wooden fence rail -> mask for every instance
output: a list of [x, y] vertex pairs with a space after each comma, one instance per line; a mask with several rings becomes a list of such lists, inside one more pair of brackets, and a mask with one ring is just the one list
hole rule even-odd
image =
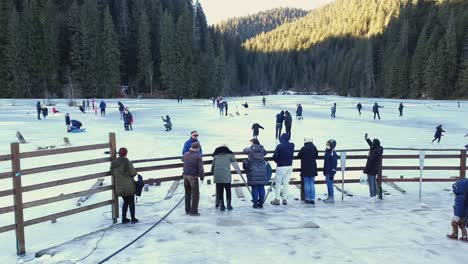
[[[25, 227], [102, 207], [111, 205], [112, 217], [115, 224], [119, 216], [118, 199], [115, 190], [115, 178], [107, 171], [38, 183], [23, 186], [22, 177], [26, 175], [55, 171], [85, 166], [93, 166], [110, 162], [116, 159], [116, 139], [114, 133], [109, 133], [109, 139], [107, 143], [30, 152], [20, 152], [19, 143], [12, 143], [10, 147], [12, 154], [0, 155], [0, 162], [11, 161], [11, 172], [0, 172], [0, 180], [11, 178], [13, 188], [0, 191], [0, 198], [9, 196], [13, 197], [13, 204], [0, 208], [0, 214], [14, 213], [15, 224], [0, 226], [0, 233], [11, 231], [15, 231], [16, 236], [17, 254], [21, 255], [26, 252], [25, 241]], [[145, 179], [145, 183], [150, 184], [181, 180], [181, 169], [183, 165], [180, 156], [143, 159], [133, 161], [138, 172], [158, 172], [161, 176]], [[113, 194], [111, 199], [48, 215], [25, 220], [23, 214], [24, 209], [32, 208], [60, 202], [87, 195], [102, 193], [109, 191]], [[466, 177], [466, 150], [454, 149], [439, 150], [425, 149], [386, 148], [386, 150], [411, 152], [412, 151], [421, 151], [436, 152], [437, 154], [426, 154], [424, 159], [441, 160], [459, 159], [459, 166], [450, 165], [436, 166], [425, 166], [423, 170], [440, 171], [459, 171], [458, 179]], [[21, 164], [22, 159], [46, 157], [53, 155], [57, 155], [87, 151], [99, 150], [108, 149], [110, 154], [108, 157], [57, 164], [52, 164], [41, 167], [22, 169]], [[23, 202], [23, 193], [32, 192], [68, 184], [73, 184], [106, 177], [110, 177], [110, 185], [88, 190], [83, 190], [51, 197], [41, 198], [33, 201]], [[349, 172], [363, 171], [368, 149], [351, 149], [349, 150], [337, 150], [338, 154], [345, 152], [350, 154], [345, 159], [358, 163], [346, 166], [345, 170]], [[419, 166], [409, 165], [382, 165], [382, 171], [419, 171]], [[413, 154], [384, 154], [382, 160], [412, 160], [419, 159], [419, 155]], [[419, 178], [382, 178], [382, 172], [378, 176], [378, 184], [381, 191], [382, 182], [419, 182]], [[450, 182], [458, 178], [424, 178], [422, 182]], [[213, 164], [212, 154], [205, 154], [204, 166]], [[240, 164], [247, 156], [241, 152], [235, 152], [239, 157], [235, 160]], [[359, 179], [350, 178], [344, 179], [343, 183], [359, 183]], [[290, 184], [303, 185], [302, 181], [292, 180]], [[234, 183], [231, 187], [243, 187], [244, 183]], [[209, 177], [213, 175], [208, 169], [204, 176]], [[323, 160], [323, 151], [319, 151], [319, 160]], [[325, 184], [325, 180], [317, 180], [315, 184]], [[299, 172], [301, 168], [295, 167], [292, 172]], [[269, 155], [266, 160], [272, 162], [273, 158]], [[303, 187], [300, 195], [303, 200]], [[448, 152], [459, 152], [459, 154], [447, 153]], [[341, 172], [341, 166], [336, 169]], [[334, 179], [338, 183], [342, 180]], [[323, 171], [322, 167], [317, 171]], [[236, 170], [231, 173], [237, 174]], [[273, 150], [267, 153], [272, 154]], [[277, 170], [273, 169], [273, 174]], [[245, 170], [240, 172], [245, 174]]]

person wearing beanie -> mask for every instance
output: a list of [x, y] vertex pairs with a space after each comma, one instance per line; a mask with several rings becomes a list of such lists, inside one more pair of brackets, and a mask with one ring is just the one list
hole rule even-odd
[[327, 188], [328, 192], [328, 197], [323, 201], [326, 203], [334, 203], [334, 187], [333, 185], [334, 181], [334, 177], [336, 173], [337, 167], [337, 163], [338, 157], [336, 151], [335, 153], [336, 141], [332, 139], [328, 141], [327, 140], [326, 147], [324, 158], [324, 168], [323, 172], [326, 179]]
[[283, 205], [287, 205], [289, 183], [293, 170], [292, 166], [294, 155], [294, 144], [289, 142], [290, 137], [289, 134], [283, 133], [280, 137], [280, 144], [276, 148], [273, 156], [273, 160], [277, 163], [275, 178], [275, 194], [276, 198], [270, 204], [276, 205], [280, 205], [280, 201], [281, 197], [280, 192], [281, 186], [283, 186], [282, 197], [282, 201]]
[[[137, 175], [137, 173], [131, 161], [127, 157], [128, 150], [125, 148], [120, 148], [118, 152], [119, 156], [116, 160], [112, 161], [110, 169], [111, 174], [115, 179], [115, 186], [117, 195], [122, 197], [123, 201], [122, 212], [122, 224], [130, 223], [130, 220], [133, 225], [139, 221], [135, 216], [135, 197], [136, 187], [135, 182], [133, 178]], [[127, 215], [128, 208], [130, 208], [131, 220], [126, 217]]]
[[301, 172], [300, 176], [302, 177], [304, 189], [305, 199], [305, 203], [311, 204], [315, 204], [315, 177], [318, 175], [317, 170], [317, 163], [316, 161], [318, 157], [318, 151], [316, 147], [313, 143], [312, 138], [304, 138], [304, 145], [298, 153], [298, 157], [301, 161]]
[[[191, 137], [185, 142], [183, 147], [182, 154], [183, 155], [187, 152], [188, 152], [191, 147], [191, 144], [195, 142], [199, 142], [198, 139], [199, 135], [197, 131], [196, 130], [191, 132]], [[200, 146], [199, 150], [199, 154], [202, 155], [202, 149]]]
[[188, 152], [185, 152], [182, 158], [183, 164], [183, 174], [185, 193], [185, 211], [187, 215], [194, 216], [199, 216], [198, 210], [199, 198], [199, 177], [203, 182], [204, 176], [204, 171], [202, 157], [200, 153], [201, 146], [199, 142], [193, 142]]
[[382, 165], [383, 147], [381, 147], [380, 142], [377, 138], [371, 141], [368, 137], [367, 132], [364, 137], [370, 148], [369, 153], [367, 159], [365, 168], [363, 172], [367, 175], [368, 178], [369, 190], [372, 204], [377, 201], [377, 183], [376, 178], [380, 170]]

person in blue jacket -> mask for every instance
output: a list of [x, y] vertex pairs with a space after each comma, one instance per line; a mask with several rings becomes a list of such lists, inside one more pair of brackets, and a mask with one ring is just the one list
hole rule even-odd
[[289, 142], [290, 138], [289, 134], [285, 133], [281, 135], [280, 140], [281, 143], [277, 146], [274, 153], [273, 158], [277, 165], [276, 169], [275, 184], [275, 199], [270, 203], [273, 205], [280, 205], [280, 201], [281, 197], [280, 192], [281, 186], [283, 186], [282, 199], [283, 205], [287, 205], [289, 183], [293, 170], [292, 166], [294, 155], [294, 144]]
[[326, 203], [334, 203], [334, 187], [333, 185], [334, 181], [334, 177], [336, 173], [337, 167], [337, 161], [338, 157], [336, 151], [335, 153], [336, 141], [332, 139], [330, 139], [326, 144], [326, 148], [324, 158], [324, 170], [323, 172], [326, 179], [326, 181], [328, 192], [328, 196], [326, 200], [323, 201]]
[[[191, 132], [191, 136], [190, 139], [185, 142], [183, 147], [182, 154], [183, 155], [190, 150], [191, 144], [195, 142], [199, 142], [198, 138], [199, 136], [198, 132], [196, 130]], [[202, 149], [200, 146], [199, 150], [199, 154], [202, 155]]]
[[101, 101], [99, 107], [100, 105], [100, 112], [101, 116], [105, 116], [106, 103], [102, 100]]
[[462, 237], [459, 239], [463, 241], [468, 242], [466, 226], [468, 219], [468, 179], [461, 179], [457, 181], [452, 185], [453, 192], [455, 196], [455, 200], [453, 208], [454, 208], [454, 215], [451, 222], [452, 230], [452, 234], [447, 235], [448, 238], [458, 240], [458, 229], [460, 229]]

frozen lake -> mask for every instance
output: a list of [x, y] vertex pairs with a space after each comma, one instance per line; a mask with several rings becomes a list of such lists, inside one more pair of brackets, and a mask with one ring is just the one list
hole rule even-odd
[[[249, 145], [252, 124], [258, 122], [266, 129], [260, 131], [259, 141], [270, 151], [275, 147], [275, 115], [282, 110], [289, 110], [294, 118], [297, 103], [302, 103], [304, 120], [293, 120], [292, 139], [298, 150], [302, 145], [304, 137], [312, 137], [319, 150], [324, 150], [326, 141], [332, 138], [337, 141], [337, 149], [357, 149], [368, 148], [362, 136], [367, 132], [371, 138], [378, 137], [384, 147], [407, 147], [437, 149], [448, 148], [460, 149], [468, 143], [467, 132], [468, 101], [462, 101], [459, 109], [456, 101], [431, 101], [349, 98], [333, 96], [268, 96], [266, 106], [261, 105], [261, 97], [228, 98], [230, 116], [221, 116], [210, 100], [185, 100], [179, 105], [176, 100], [120, 100], [129, 108], [134, 117], [133, 131], [125, 131], [117, 109], [117, 100], [106, 100], [108, 108], [106, 117], [95, 116], [93, 112], [83, 114], [75, 107], [68, 107], [66, 100], [56, 100], [59, 113], [53, 115], [51, 106], [47, 120], [37, 120], [35, 105], [37, 100], [0, 100], [0, 154], [9, 154], [10, 142], [16, 141], [16, 131], [20, 131], [29, 143], [21, 146], [22, 151], [36, 150], [40, 146], [63, 145], [63, 137], [68, 137], [74, 146], [108, 142], [108, 132], [116, 132], [118, 147], [128, 147], [130, 160], [180, 155], [183, 144], [192, 130], [198, 130], [204, 153], [212, 153], [217, 146], [225, 143], [235, 152]], [[309, 259], [319, 263], [371, 263], [388, 261], [413, 263], [426, 263], [428, 258], [449, 263], [462, 263], [465, 258], [457, 252], [460, 248], [468, 249], [467, 245], [445, 240], [444, 234], [449, 232], [452, 198], [451, 193], [443, 190], [450, 188], [451, 183], [438, 183], [424, 184], [424, 207], [417, 198], [417, 184], [400, 184], [409, 192], [406, 196], [386, 186], [391, 195], [382, 204], [370, 205], [366, 201], [367, 189], [358, 184], [346, 186], [356, 195], [353, 199], [338, 203], [332, 208], [321, 204], [312, 210], [295, 200], [287, 210], [268, 207], [261, 212], [252, 212], [249, 201], [236, 200], [232, 219], [227, 214], [219, 215], [213, 208], [214, 185], [203, 187], [200, 224], [189, 222], [182, 214], [184, 210], [180, 207], [162, 228], [154, 232], [154, 239], [130, 249], [124, 257], [112, 263], [128, 263], [125, 257], [141, 254], [133, 263], [142, 263], [144, 256], [162, 260], [157, 263], [183, 263], [190, 260], [207, 263], [245, 263], [260, 262], [277, 263], [290, 259], [301, 261]], [[43, 223], [26, 229], [27, 251], [31, 254], [39, 250], [66, 242], [73, 238], [110, 226], [108, 207], [58, 220], [58, 224]], [[144, 223], [137, 229], [141, 231], [175, 204], [177, 197], [159, 204], [150, 204], [166, 194], [167, 186], [153, 189], [142, 198], [146, 205], [137, 208]], [[69, 260], [75, 261], [95, 246], [91, 235], [89, 241], [74, 249], [63, 247], [56, 257], [36, 259], [34, 263], [57, 263]], [[93, 173], [87, 166], [58, 172], [37, 174], [23, 177], [23, 185]], [[25, 201], [86, 189], [93, 183], [86, 182], [25, 194]], [[94, 263], [120, 247], [123, 241], [112, 243], [121, 233], [107, 232], [103, 248], [81, 263]], [[25, 210], [26, 219], [74, 208], [74, 200]], [[0, 244], [4, 250], [0, 263], [15, 263], [14, 233], [0, 234]], [[82, 122], [88, 132], [80, 134], [67, 134], [63, 115], [68, 112], [75, 119]], [[103, 151], [93, 151], [80, 154], [61, 155], [60, 163], [105, 157]], [[58, 161], [51, 157], [24, 161], [22, 168], [45, 166]], [[442, 124], [447, 132], [440, 144], [431, 144], [437, 124]], [[165, 131], [160, 117], [169, 114], [173, 123], [173, 131]], [[379, 110], [383, 120], [373, 120], [372, 107], [374, 101], [385, 107]], [[428, 172], [426, 176], [443, 177], [457, 176], [457, 172]], [[417, 172], [383, 172], [387, 176], [418, 176]], [[221, 254], [240, 251], [247, 250], [240, 258], [226, 259]], [[12, 214], [0, 215], [0, 226], [12, 223]], [[109, 197], [108, 192], [93, 196], [90, 204]], [[333, 102], [337, 103], [336, 119], [330, 119], [330, 108]], [[12, 205], [11, 197], [0, 198], [0, 207]], [[309, 221], [319, 225], [320, 229], [300, 229]], [[11, 189], [11, 180], [0, 180], [2, 190]], [[401, 100], [405, 106], [403, 118], [398, 116], [398, 106]], [[0, 162], [0, 172], [10, 170], [9, 162]], [[360, 117], [355, 107], [359, 101], [364, 105], [363, 113]], [[187, 250], [194, 259], [181, 257], [178, 252]], [[92, 168], [98, 172], [108, 169], [108, 164]], [[201, 231], [193, 234], [180, 231], [185, 228]], [[273, 229], [279, 228], [283, 231], [270, 229], [261, 222], [271, 222]], [[227, 237], [224, 244], [215, 237], [221, 235]], [[190, 248], [190, 243], [200, 243], [200, 248]], [[245, 110], [240, 104], [247, 101], [250, 107]], [[216, 225], [221, 230], [219, 234], [211, 232]], [[324, 186], [319, 186], [319, 194], [325, 193]], [[352, 177], [359, 177], [360, 173], [355, 173]], [[150, 252], [159, 247], [161, 251]], [[48, 233], [48, 240], [42, 237]], [[153, 175], [144, 173], [145, 177]]]

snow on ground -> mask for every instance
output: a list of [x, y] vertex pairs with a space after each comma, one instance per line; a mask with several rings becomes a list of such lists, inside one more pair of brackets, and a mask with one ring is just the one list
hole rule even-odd
[[[20, 147], [22, 151], [36, 150], [38, 146], [63, 145], [62, 137], [69, 137], [74, 146], [107, 142], [109, 132], [116, 132], [118, 146], [128, 147], [130, 159], [173, 156], [179, 156], [183, 142], [188, 139], [191, 130], [198, 130], [204, 153], [210, 153], [219, 145], [226, 144], [236, 152], [249, 145], [252, 123], [257, 122], [266, 128], [260, 132], [260, 142], [271, 151], [276, 144], [274, 138], [275, 114], [284, 108], [294, 116], [297, 103], [304, 106], [304, 121], [293, 120], [292, 139], [298, 149], [302, 144], [304, 136], [313, 137], [318, 149], [324, 149], [326, 140], [333, 138], [337, 140], [339, 149], [357, 149], [368, 148], [363, 139], [364, 132], [380, 139], [384, 147], [453, 148], [461, 149], [468, 141], [464, 136], [468, 131], [466, 120], [468, 101], [461, 102], [461, 108], [453, 101], [431, 101], [405, 100], [405, 117], [398, 117], [397, 108], [400, 100], [348, 98], [333, 96], [288, 96], [267, 96], [267, 107], [261, 106], [261, 97], [228, 98], [229, 110], [234, 116], [220, 116], [209, 100], [184, 100], [182, 105], [173, 100], [121, 100], [134, 114], [134, 131], [124, 131], [117, 108], [117, 100], [107, 100], [107, 117], [96, 116], [92, 113], [83, 114], [75, 107], [68, 107], [66, 100], [57, 100], [57, 108], [61, 113], [53, 114], [49, 106], [49, 118], [40, 121], [36, 119], [35, 100], [0, 100], [0, 154], [9, 154], [9, 143], [16, 141], [15, 133], [19, 129], [29, 143]], [[421, 263], [428, 258], [453, 263], [462, 263], [457, 249], [468, 246], [445, 240], [444, 234], [448, 232], [451, 213], [452, 195], [443, 189], [450, 189], [451, 183], [424, 183], [423, 188], [423, 201], [427, 206], [422, 207], [417, 197], [418, 187], [416, 183], [398, 183], [409, 192], [405, 196], [388, 186], [383, 187], [392, 194], [382, 204], [368, 205], [366, 185], [350, 184], [344, 188], [356, 195], [332, 206], [319, 204], [313, 210], [295, 200], [287, 209], [267, 207], [262, 211], [252, 211], [249, 200], [241, 201], [234, 198], [235, 212], [220, 214], [212, 209], [214, 185], [202, 187], [201, 218], [186, 218], [181, 205], [171, 216], [144, 239], [115, 259], [112, 263], [123, 263], [128, 258], [134, 263], [141, 263], [147, 257], [161, 263], [203, 262], [208, 263], [277, 263], [284, 259], [309, 260], [320, 263], [369, 263], [401, 260], [396, 262]], [[26, 228], [27, 260], [35, 252], [111, 226], [109, 206], [61, 219], [56, 224], [44, 223]], [[143, 223], [130, 227], [111, 227], [105, 234], [97, 250], [87, 259], [79, 263], [94, 263], [142, 232], [163, 215], [182, 197], [181, 193], [161, 203], [171, 183], [167, 183], [160, 187], [152, 187], [150, 192], [145, 193], [137, 210]], [[100, 231], [60, 247], [54, 256], [36, 259], [34, 263], [59, 263], [67, 260], [75, 261], [88, 253], [101, 235]], [[27, 185], [108, 170], [108, 164], [23, 176], [23, 185]], [[104, 150], [22, 160], [22, 169], [67, 162], [105, 157]], [[87, 189], [95, 182], [89, 181], [24, 194], [24, 200], [29, 201]], [[75, 208], [76, 199], [28, 209], [24, 216], [28, 219]], [[0, 244], [2, 248], [1, 263], [22, 262], [15, 255], [14, 232], [0, 234]], [[81, 134], [67, 134], [63, 118], [66, 112], [84, 124], [88, 132]], [[430, 144], [436, 127], [440, 122], [447, 132], [439, 146]], [[457, 175], [458, 171], [433, 171], [424, 173], [424, 177], [448, 177]], [[384, 175], [391, 177], [418, 177], [418, 172], [384, 171]], [[373, 120], [371, 110], [374, 101], [386, 107], [381, 110], [382, 120]], [[160, 116], [171, 115], [174, 127], [171, 132], [165, 132]], [[458, 160], [430, 160], [426, 165], [460, 165]], [[104, 192], [91, 197], [89, 204], [110, 199], [110, 192]], [[384, 165], [418, 165], [418, 160], [410, 161], [385, 161]], [[13, 223], [13, 214], [0, 215], [0, 226]], [[337, 116], [334, 120], [329, 117], [332, 102], [337, 102]], [[11, 189], [11, 180], [0, 180], [0, 190]], [[0, 207], [12, 205], [12, 197], [2, 197]], [[0, 172], [7, 171], [11, 168], [9, 162], [0, 162]], [[359, 100], [364, 106], [363, 115], [359, 116], [355, 107]], [[320, 225], [319, 229], [300, 228], [309, 223]], [[348, 161], [348, 165], [362, 166], [364, 161]], [[142, 173], [146, 177], [162, 177], [156, 173]], [[359, 177], [362, 173], [347, 173], [345, 177]], [[239, 105], [246, 101], [251, 105], [248, 110]], [[324, 186], [317, 186], [320, 195], [325, 193]], [[292, 187], [295, 197], [299, 196], [298, 188]], [[394, 154], [412, 154], [395, 151], [385, 151]], [[177, 170], [172, 170], [170, 177], [181, 173]], [[234, 114], [238, 108], [240, 116]]]

